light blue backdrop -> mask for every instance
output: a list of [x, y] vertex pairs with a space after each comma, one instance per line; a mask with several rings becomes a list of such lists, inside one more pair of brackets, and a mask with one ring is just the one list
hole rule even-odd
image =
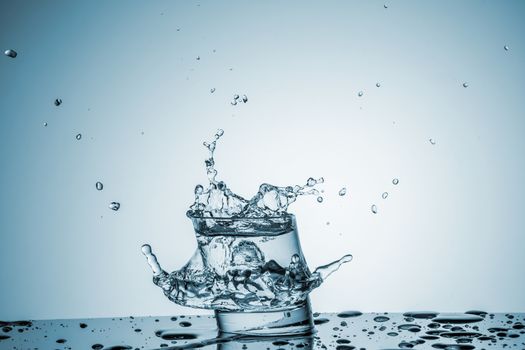
[[[325, 200], [321, 205], [313, 198], [303, 198], [291, 208], [298, 218], [303, 249], [312, 269], [351, 251], [356, 258], [312, 294], [315, 311], [354, 309], [365, 311], [400, 311], [418, 309], [461, 311], [474, 308], [495, 311], [525, 311], [525, 204], [525, 84], [525, 1], [168, 1], [90, 1], [2, 1], [0, 5], [0, 48], [17, 50], [18, 58], [0, 57], [0, 284], [0, 319], [92, 317], [123, 315], [161, 315], [200, 312], [171, 304], [151, 282], [151, 274], [139, 246], [150, 242], [164, 267], [172, 270], [184, 265], [196, 247], [192, 226], [184, 214], [192, 200], [194, 186], [205, 181], [203, 141], [221, 127], [226, 131], [215, 153], [220, 177], [238, 193], [250, 198], [262, 181], [282, 185], [302, 184], [309, 177], [325, 176]], [[235, 93], [248, 95], [247, 104], [229, 105]], [[118, 213], [107, 208], [110, 201], [122, 203]], [[343, 185], [349, 189], [345, 198], [336, 194]], [[104, 182], [103, 192], [95, 189], [96, 181]], [[52, 103], [57, 96], [64, 101], [58, 108]], [[375, 216], [369, 209], [373, 203], [379, 208]]]

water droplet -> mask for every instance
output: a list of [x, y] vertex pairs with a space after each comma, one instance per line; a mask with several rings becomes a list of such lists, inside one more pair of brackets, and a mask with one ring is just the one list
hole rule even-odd
[[109, 208], [115, 211], [118, 211], [120, 207], [120, 203], [116, 202], [112, 202], [109, 204]]
[[224, 135], [224, 130], [222, 129], [218, 129], [215, 135], [216, 136], [216, 140], [217, 139], [222, 136]]
[[377, 322], [385, 322], [389, 320], [390, 320], [390, 318], [385, 316], [376, 316], [375, 318], [374, 316], [374, 321]]
[[429, 138], [429, 142], [433, 145], [437, 144], [436, 143], [435, 140], [431, 138], [430, 140]]
[[216, 89], [215, 88], [211, 88], [210, 91], [210, 93], [214, 93]]
[[432, 319], [433, 322], [436, 322], [441, 324], [462, 323], [471, 323], [483, 321], [483, 317], [477, 315], [467, 314], [442, 314]]
[[195, 188], [194, 193], [197, 195], [199, 195], [203, 193], [203, 186], [201, 185], [197, 185]]
[[393, 184], [396, 185], [400, 182], [399, 181], [397, 178], [394, 178], [392, 181]]
[[344, 311], [336, 315], [341, 318], [346, 318], [357, 317], [362, 315], [362, 312], [358, 311]]
[[56, 100], [55, 98], [54, 105], [56, 106], [60, 106], [62, 104], [62, 100], [58, 98]]
[[357, 95], [360, 97], [362, 97], [364, 93], [363, 91], [359, 91]]
[[345, 196], [347, 192], [347, 191], [346, 187], [344, 187], [340, 189], [338, 193], [340, 197], [341, 196]]
[[382, 198], [385, 199], [388, 197], [388, 192], [383, 192], [382, 194]]
[[245, 95], [243, 95], [242, 98], [242, 102], [245, 103], [248, 101], [248, 97]]
[[9, 49], [7, 50], [5, 50], [4, 53], [6, 56], [13, 58], [16, 58], [17, 56], [17, 52], [15, 50]]
[[376, 84], [376, 88], [377, 86], [378, 88], [382, 86], [381, 85], [378, 81]]
[[229, 103], [232, 103], [230, 104], [234, 106], [237, 105], [237, 100], [233, 99], [235, 100], [233, 100]]
[[310, 177], [307, 181], [307, 186], [312, 187], [316, 185], [317, 183], [317, 182], [314, 178]]
[[508, 51], [510, 49], [508, 45], [505, 45], [504, 48], [505, 51]]
[[403, 316], [407, 317], [411, 317], [417, 319], [430, 319], [435, 317], [439, 315], [438, 314], [437, 312], [427, 311], [418, 311], [416, 312], [407, 312], [403, 313]]
[[196, 59], [197, 61], [200, 60], [200, 56], [197, 56]]
[[103, 183], [101, 182], [96, 182], [96, 189], [100, 191], [103, 190]]
[[377, 207], [375, 204], [371, 206], [371, 209], [372, 213], [377, 214]]
[[323, 197], [319, 196], [318, 195], [317, 200], [320, 204], [321, 203], [323, 202]]
[[469, 86], [468, 82], [465, 82], [461, 85], [465, 88], [467, 88]]
[[44, 127], [47, 127], [48, 125], [47, 121], [46, 123], [45, 121], [43, 124]]
[[388, 4], [384, 4], [384, 8], [387, 9], [388, 8]]
[[80, 133], [75, 136], [76, 140], [81, 140], [82, 136]]
[[237, 100], [241, 97], [237, 94], [235, 94], [233, 97], [234, 100]]

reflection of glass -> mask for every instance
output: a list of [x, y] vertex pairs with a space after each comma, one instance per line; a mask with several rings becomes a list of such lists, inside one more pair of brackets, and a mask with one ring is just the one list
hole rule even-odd
[[190, 217], [193, 223], [199, 247], [188, 263], [181, 269], [170, 274], [161, 269], [149, 247], [148, 259], [154, 270], [154, 282], [163, 289], [169, 299], [179, 304], [192, 307], [214, 309], [220, 330], [227, 332], [238, 332], [254, 334], [292, 334], [309, 332], [312, 327], [311, 314], [308, 293], [322, 282], [322, 274], [310, 272], [301, 250], [294, 215], [288, 214], [283, 216], [258, 218], [226, 218]]
[[270, 349], [285, 348], [289, 349], [291, 347], [298, 349], [307, 350], [313, 349], [313, 336], [309, 335], [310, 336], [297, 336], [285, 337], [281, 336], [277, 337], [245, 337], [232, 341], [217, 344], [217, 350], [244, 350], [248, 349], [253, 350], [265, 350]]

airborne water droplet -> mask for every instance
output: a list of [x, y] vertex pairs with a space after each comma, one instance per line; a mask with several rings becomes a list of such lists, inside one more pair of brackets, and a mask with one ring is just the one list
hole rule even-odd
[[103, 190], [103, 183], [101, 182], [96, 182], [96, 189], [100, 191]]
[[196, 60], [200, 60], [200, 56], [198, 56], [197, 55]]
[[371, 209], [372, 213], [377, 214], [377, 207], [375, 204], [371, 206]]
[[4, 53], [6, 56], [13, 58], [16, 58], [17, 56], [17, 52], [15, 50], [9, 49], [7, 50], [5, 50]]
[[377, 86], [378, 88], [382, 86], [381, 85], [378, 81], [376, 84], [376, 88]]
[[346, 187], [342, 187], [344, 188], [341, 188], [338, 194], [340, 195], [338, 196], [342, 196], [346, 195], [347, 191]]
[[317, 183], [317, 182], [314, 178], [310, 177], [307, 181], [307, 186], [312, 187], [316, 185]]
[[388, 8], [388, 4], [384, 4], [384, 8], [387, 9]]
[[505, 45], [504, 48], [505, 51], [508, 51], [509, 50], [509, 46], [507, 45]]
[[62, 104], [62, 100], [58, 98], [56, 100], [55, 98], [54, 105], [56, 106], [60, 106]]
[[118, 211], [120, 207], [120, 203], [116, 202], [112, 202], [109, 204], [109, 208], [115, 211]]
[[242, 98], [242, 102], [245, 103], [249, 100], [248, 99], [247, 95], [243, 95]]
[[43, 124], [44, 127], [47, 127], [48, 125], [47, 121], [46, 123], [45, 121]]
[[363, 91], [359, 91], [358, 94], [359, 97], [362, 97], [364, 93]]
[[461, 85], [465, 88], [467, 88], [469, 86], [468, 82], [465, 82]]
[[436, 143], [435, 140], [431, 138], [430, 140], [429, 138], [429, 142], [433, 145], [437, 144]]
[[80, 133], [75, 136], [76, 140], [81, 140], [82, 136]]
[[318, 202], [321, 203], [323, 202], [323, 197], [322, 196], [318, 196], [317, 199]]
[[400, 182], [399, 181], [397, 178], [394, 178], [392, 181], [393, 184], [396, 185]]
[[232, 103], [230, 104], [234, 106], [237, 105], [237, 100], [233, 99], [235, 100], [233, 100], [229, 103]]
[[388, 192], [383, 192], [382, 197], [384, 199], [386, 199], [388, 196]]
[[215, 88], [211, 88], [210, 91], [210, 93], [214, 93], [216, 89]]

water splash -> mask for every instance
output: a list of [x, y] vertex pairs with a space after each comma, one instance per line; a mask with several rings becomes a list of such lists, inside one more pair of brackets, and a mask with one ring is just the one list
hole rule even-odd
[[[307, 180], [305, 185], [298, 185], [281, 187], [265, 183], [260, 186], [258, 191], [249, 201], [231, 191], [227, 186], [225, 182], [217, 180], [217, 171], [215, 167], [214, 152], [218, 141], [224, 134], [223, 130], [219, 129], [214, 136], [212, 141], [202, 143], [209, 150], [209, 158], [205, 160], [206, 171], [208, 176], [209, 184], [206, 188], [200, 184], [195, 187], [195, 201], [188, 212], [188, 216], [193, 217], [268, 217], [285, 215], [290, 204], [294, 202], [298, 196], [305, 195], [319, 195], [319, 191], [314, 187], [325, 182], [323, 178], [315, 179], [311, 177]], [[322, 197], [317, 197], [319, 202], [323, 201]]]
[[142, 245], [142, 251], [153, 271], [153, 282], [162, 289], [167, 297], [174, 302], [186, 306], [227, 311], [255, 311], [280, 309], [304, 304], [309, 292], [316, 288], [343, 264], [352, 260], [352, 255], [345, 255], [341, 259], [319, 267], [311, 274], [300, 248], [294, 216], [287, 212], [289, 205], [302, 195], [316, 195], [318, 203], [324, 200], [315, 187], [325, 182], [323, 178], [308, 178], [304, 185], [280, 187], [268, 184], [261, 184], [258, 191], [249, 201], [231, 191], [223, 181], [219, 180], [214, 157], [217, 142], [225, 133], [219, 128], [211, 141], [202, 143], [210, 153], [205, 162], [208, 186], [198, 185], [194, 188], [195, 200], [186, 214], [192, 220], [199, 247], [188, 263], [179, 270], [169, 273], [163, 270], [148, 244]]

